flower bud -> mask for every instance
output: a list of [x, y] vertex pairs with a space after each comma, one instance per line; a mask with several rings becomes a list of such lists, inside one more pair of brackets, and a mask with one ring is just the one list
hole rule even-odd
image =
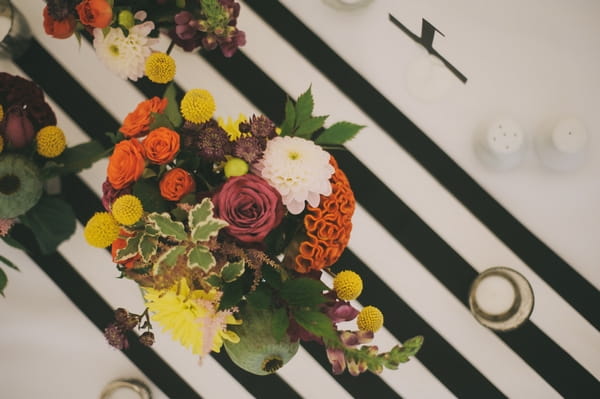
[[35, 130], [33, 125], [22, 108], [18, 107], [14, 107], [9, 109], [4, 121], [5, 138], [8, 144], [18, 149], [23, 148], [33, 141], [35, 134]]
[[155, 340], [153, 332], [147, 331], [143, 333], [139, 338], [140, 343], [144, 345], [149, 347], [152, 346]]

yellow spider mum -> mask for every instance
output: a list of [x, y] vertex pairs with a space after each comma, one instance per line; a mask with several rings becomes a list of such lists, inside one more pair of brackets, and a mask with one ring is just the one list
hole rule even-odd
[[2, 136], [0, 136], [0, 153], [2, 153], [4, 148], [4, 140]]
[[345, 300], [347, 301], [356, 299], [361, 293], [363, 288], [363, 283], [361, 277], [356, 273], [352, 271], [348, 270], [344, 270], [336, 275], [333, 281], [333, 287], [339, 299]]
[[209, 91], [202, 89], [192, 89], [185, 94], [180, 105], [181, 112], [185, 120], [198, 124], [206, 122], [210, 119], [216, 110], [216, 106], [213, 97]]
[[4, 116], [4, 110], [2, 105], [0, 105], [0, 123], [3, 120]]
[[120, 229], [119, 225], [112, 215], [107, 212], [97, 212], [88, 221], [84, 229], [84, 236], [87, 242], [94, 247], [105, 248], [112, 244], [115, 239], [118, 238]]
[[231, 331], [225, 331], [226, 324], [241, 324], [232, 316], [230, 311], [217, 311], [220, 293], [213, 289], [208, 292], [201, 290], [191, 290], [185, 278], [169, 289], [165, 290], [156, 290], [148, 287], [145, 291], [145, 297], [148, 309], [154, 313], [152, 319], [158, 322], [165, 331], [171, 331], [173, 338], [197, 355], [204, 355], [212, 350], [219, 351], [224, 338], [235, 342], [239, 341], [239, 337]]
[[113, 216], [117, 222], [123, 225], [131, 225], [139, 221], [143, 214], [143, 207], [141, 201], [135, 195], [125, 194], [116, 199], [112, 205], [111, 210]]
[[220, 127], [224, 129], [227, 133], [230, 141], [234, 141], [241, 137], [247, 137], [252, 135], [249, 133], [242, 133], [239, 129], [239, 124], [247, 121], [246, 116], [240, 113], [237, 120], [233, 121], [231, 117], [228, 117], [226, 123], [222, 118], [218, 118], [218, 123]]
[[46, 126], [39, 131], [36, 136], [36, 147], [38, 154], [47, 158], [53, 158], [59, 156], [63, 152], [66, 147], [66, 139], [63, 131], [56, 126]]
[[145, 67], [145, 75], [153, 82], [163, 84], [167, 83], [173, 80], [176, 72], [176, 64], [173, 58], [169, 55], [165, 53], [155, 52], [150, 55], [146, 60]]
[[383, 325], [384, 319], [382, 312], [377, 308], [373, 306], [367, 306], [360, 312], [357, 318], [357, 324], [358, 328], [362, 331], [368, 331], [375, 332], [380, 329]]

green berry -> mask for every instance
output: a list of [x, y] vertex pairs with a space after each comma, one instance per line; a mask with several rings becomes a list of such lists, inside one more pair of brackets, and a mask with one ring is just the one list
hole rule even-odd
[[249, 170], [248, 163], [242, 159], [233, 157], [226, 162], [224, 169], [225, 175], [228, 178], [236, 176], [241, 176], [246, 174]]
[[119, 25], [123, 26], [128, 29], [129, 29], [135, 25], [134, 16], [132, 12], [128, 10], [122, 10], [118, 15], [118, 21]]

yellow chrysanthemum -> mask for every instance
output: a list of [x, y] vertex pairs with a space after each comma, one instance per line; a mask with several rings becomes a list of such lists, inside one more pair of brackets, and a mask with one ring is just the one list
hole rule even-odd
[[0, 153], [2, 153], [4, 148], [4, 140], [2, 136], [0, 136]]
[[345, 300], [347, 301], [356, 299], [361, 293], [363, 288], [363, 283], [361, 277], [356, 273], [352, 271], [348, 270], [344, 270], [336, 275], [333, 281], [333, 287], [339, 299]]
[[131, 225], [139, 221], [143, 214], [143, 207], [141, 201], [136, 196], [129, 194], [125, 194], [116, 199], [112, 205], [111, 210], [113, 216], [117, 222], [123, 225]]
[[197, 355], [204, 355], [212, 350], [219, 351], [225, 338], [236, 343], [240, 338], [234, 333], [224, 329], [225, 324], [238, 324], [242, 322], [235, 320], [229, 311], [217, 311], [218, 305], [219, 293], [214, 289], [208, 292], [201, 290], [191, 290], [186, 280], [183, 279], [168, 290], [157, 290], [150, 288], [145, 289], [145, 297], [148, 309], [155, 314], [151, 318], [161, 324], [165, 331], [171, 331], [173, 338]]
[[226, 123], [222, 118], [218, 117], [218, 123], [220, 127], [224, 129], [227, 133], [230, 141], [234, 141], [241, 137], [247, 137], [252, 135], [248, 132], [249, 133], [242, 133], [239, 129], [239, 124], [243, 122], [247, 121], [246, 116], [240, 113], [237, 120], [233, 121], [231, 117], [228, 117]]
[[358, 328], [362, 331], [368, 331], [375, 332], [380, 329], [383, 325], [384, 319], [382, 312], [377, 308], [373, 306], [367, 306], [360, 312], [357, 318], [357, 324]]
[[0, 123], [3, 120], [4, 116], [4, 110], [2, 105], [0, 105]]
[[209, 91], [202, 89], [192, 89], [185, 94], [180, 105], [181, 112], [185, 120], [195, 123], [203, 123], [208, 121], [213, 115], [216, 109], [216, 106], [213, 97]]
[[56, 126], [47, 126], [38, 131], [36, 138], [36, 148], [39, 155], [48, 158], [53, 158], [59, 156], [66, 149], [66, 139], [63, 131]]
[[84, 236], [87, 242], [94, 247], [105, 248], [112, 244], [115, 239], [118, 238], [120, 229], [119, 225], [112, 215], [107, 212], [97, 212], [87, 223], [84, 229]]
[[150, 55], [146, 60], [145, 67], [145, 75], [153, 82], [163, 84], [167, 83], [173, 80], [176, 72], [176, 64], [174, 59], [169, 55], [165, 53], [155, 52]]

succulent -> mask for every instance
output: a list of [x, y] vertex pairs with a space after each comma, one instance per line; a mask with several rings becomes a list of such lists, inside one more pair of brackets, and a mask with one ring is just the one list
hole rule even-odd
[[265, 375], [274, 373], [291, 359], [297, 352], [299, 345], [298, 341], [292, 342], [286, 334], [280, 341], [273, 336], [271, 327], [273, 323], [273, 312], [266, 309], [256, 309], [246, 305], [240, 313], [244, 323], [234, 326], [228, 328], [233, 331], [241, 338], [237, 344], [225, 340], [225, 349], [232, 361], [241, 368], [256, 375]]
[[23, 156], [14, 154], [0, 155], [0, 218], [13, 218], [24, 214], [38, 202], [42, 194], [43, 185], [40, 176], [39, 170], [33, 162]]

